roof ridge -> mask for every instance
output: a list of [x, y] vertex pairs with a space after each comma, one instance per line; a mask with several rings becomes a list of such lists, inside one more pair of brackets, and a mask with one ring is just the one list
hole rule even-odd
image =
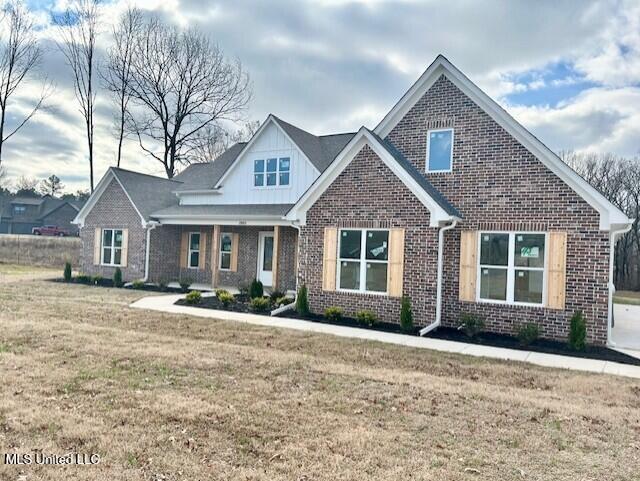
[[178, 183], [182, 183], [184, 182], [172, 179], [169, 179], [149, 174], [122, 168], [112, 166], [108, 169], [116, 172], [119, 171], [133, 174], [152, 178], [156, 180]]

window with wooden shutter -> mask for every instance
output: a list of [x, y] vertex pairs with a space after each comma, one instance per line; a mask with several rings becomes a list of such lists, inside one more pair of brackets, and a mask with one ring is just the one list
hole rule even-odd
[[478, 238], [478, 231], [462, 231], [460, 243], [460, 261], [459, 284], [459, 298], [461, 301], [474, 302], [476, 299], [477, 260]]
[[567, 232], [549, 232], [549, 248], [547, 294], [547, 307], [555, 309], [565, 309], [566, 287], [566, 261], [567, 239]]
[[93, 265], [100, 265], [101, 261], [101, 257], [102, 235], [102, 229], [96, 226], [94, 236], [94, 256]]
[[322, 288], [326, 291], [336, 291], [336, 278], [337, 256], [337, 228], [333, 227], [325, 227], [324, 233], [323, 256], [323, 279]]
[[388, 279], [388, 294], [392, 297], [401, 297], [403, 293], [403, 276], [404, 254], [404, 241], [405, 233], [404, 229], [398, 228], [394, 228], [389, 231], [389, 256]]
[[232, 272], [236, 272], [238, 270], [239, 240], [239, 233], [232, 233], [231, 237], [232, 241], [231, 250], [231, 259], [230, 266], [229, 270]]

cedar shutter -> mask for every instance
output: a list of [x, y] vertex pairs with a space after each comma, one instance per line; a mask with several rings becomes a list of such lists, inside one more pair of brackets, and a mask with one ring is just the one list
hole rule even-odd
[[[128, 257], [128, 229], [122, 229], [122, 233], [121, 256], [121, 267], [127, 267]], [[150, 235], [149, 231], [147, 231], [147, 235]]]
[[232, 239], [231, 248], [230, 272], [236, 272], [238, 268], [238, 261], [239, 239], [239, 233], [232, 233], [231, 235]]
[[398, 228], [389, 230], [389, 250], [388, 285], [388, 295], [392, 297], [401, 297], [403, 293], [403, 275], [404, 253], [404, 239], [405, 233], [404, 229]]
[[180, 268], [188, 268], [188, 262], [189, 240], [189, 232], [182, 232], [181, 242], [180, 255]]
[[216, 224], [213, 228], [211, 251], [212, 251], [211, 258], [212, 282], [212, 287], [217, 287], [217, 273], [219, 268], [220, 250], [220, 226]]
[[102, 229], [96, 226], [94, 237], [94, 256], [93, 265], [100, 265], [101, 261], [101, 257], [102, 235]]
[[337, 228], [333, 227], [325, 227], [324, 232], [323, 257], [323, 276], [322, 289], [326, 291], [336, 291], [337, 247]]
[[550, 232], [548, 237], [549, 239], [548, 253], [549, 251], [548, 270], [547, 297], [547, 307], [554, 309], [565, 309], [566, 285], [566, 260], [567, 238], [567, 232]]
[[198, 269], [202, 270], [206, 269], [206, 260], [207, 238], [207, 230], [200, 230], [200, 245], [199, 262]]
[[279, 248], [280, 226], [274, 226], [273, 252], [272, 265], [272, 279], [273, 289], [277, 288], [279, 279], [278, 271], [279, 257]]
[[475, 302], [476, 298], [476, 289], [477, 273], [478, 231], [462, 231], [460, 243], [460, 261], [459, 284], [459, 299], [462, 301]]

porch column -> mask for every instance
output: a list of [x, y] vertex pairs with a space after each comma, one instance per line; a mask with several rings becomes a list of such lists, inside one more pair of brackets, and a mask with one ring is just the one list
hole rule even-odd
[[280, 226], [275, 225], [274, 228], [273, 253], [272, 262], [272, 286], [275, 291], [278, 286], [278, 271], [279, 249], [279, 242]]
[[215, 288], [218, 286], [218, 276], [219, 268], [218, 270], [219, 257], [220, 257], [219, 253], [220, 247], [219, 248], [220, 236], [220, 225], [213, 225], [213, 236], [211, 246], [211, 259], [212, 281], [212, 287]]

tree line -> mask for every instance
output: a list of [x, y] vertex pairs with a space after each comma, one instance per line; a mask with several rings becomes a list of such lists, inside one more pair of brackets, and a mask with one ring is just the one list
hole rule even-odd
[[[115, 165], [120, 166], [123, 159], [123, 143], [128, 138], [134, 138], [147, 156], [161, 163], [168, 178], [172, 178], [181, 166], [189, 163], [214, 160], [210, 155], [224, 150], [231, 142], [243, 139], [257, 129], [255, 122], [247, 122], [243, 128], [235, 130], [225, 127], [242, 121], [252, 94], [251, 82], [240, 61], [228, 58], [220, 48], [196, 28], [182, 29], [164, 22], [157, 16], [130, 6], [121, 16], [109, 33], [105, 32], [101, 0], [72, 0], [65, 11], [53, 15], [52, 20], [57, 32], [56, 46], [63, 55], [72, 77], [75, 97], [84, 125], [89, 173], [89, 188], [94, 189], [95, 108], [97, 96], [107, 94], [113, 101], [116, 113], [114, 117], [116, 149]], [[0, 173], [3, 169], [2, 146], [41, 110], [52, 93], [52, 86], [40, 70], [43, 52], [37, 33], [38, 28], [23, 1], [13, 0], [5, 5], [1, 22], [5, 37], [0, 39]], [[42, 84], [42, 94], [34, 101], [32, 111], [22, 118], [11, 131], [5, 133], [5, 118], [15, 114], [15, 97], [28, 81], [36, 79]], [[109, 35], [109, 47], [102, 58], [96, 44], [102, 35]]]

